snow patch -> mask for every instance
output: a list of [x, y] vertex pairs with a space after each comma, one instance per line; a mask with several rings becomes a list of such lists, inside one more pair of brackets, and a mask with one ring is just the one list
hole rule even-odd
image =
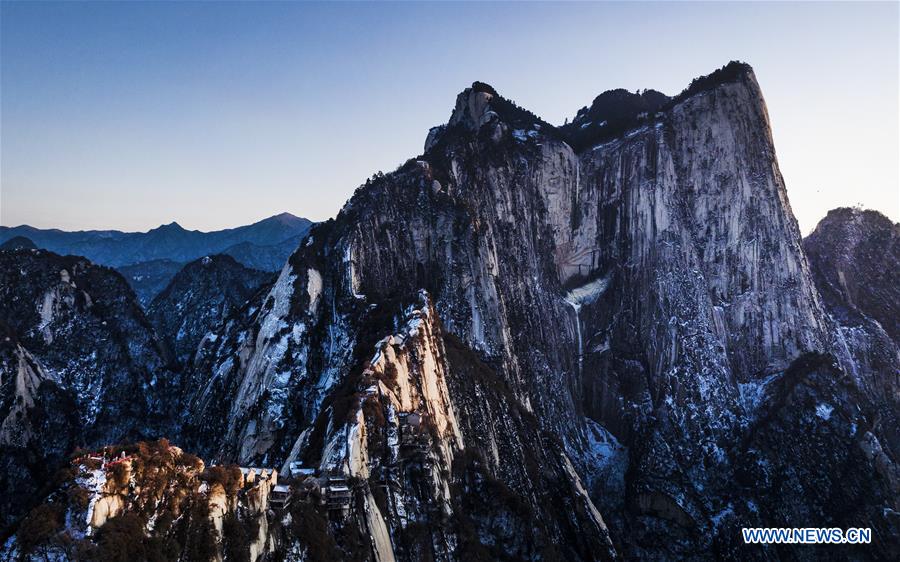
[[816, 406], [816, 415], [820, 418], [824, 420], [829, 420], [834, 409], [830, 404], [825, 403], [821, 403]]
[[320, 273], [316, 269], [310, 268], [307, 273], [308, 279], [307, 286], [307, 290], [309, 297], [309, 305], [308, 310], [310, 315], [315, 315], [322, 289], [322, 278]]
[[531, 138], [537, 138], [539, 134], [537, 130], [530, 130], [526, 131], [523, 129], [516, 129], [512, 131], [513, 138], [520, 142], [525, 142]]
[[750, 381], [746, 383], [740, 383], [738, 386], [740, 400], [746, 411], [749, 413], [755, 412], [764, 401], [767, 394], [768, 386], [781, 374], [780, 372], [768, 376], [762, 379]]
[[729, 516], [733, 516], [734, 512], [733, 505], [729, 503], [726, 508], [720, 511], [711, 517], [711, 519], [714, 529], [718, 529], [719, 526], [722, 520]]
[[609, 286], [610, 279], [608, 276], [594, 280], [572, 290], [565, 295], [564, 299], [572, 305], [579, 307], [586, 304], [589, 305], [595, 302], [602, 296]]

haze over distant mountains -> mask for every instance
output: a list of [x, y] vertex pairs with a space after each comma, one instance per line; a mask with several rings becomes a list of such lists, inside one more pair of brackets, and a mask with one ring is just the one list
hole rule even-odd
[[[210, 232], [185, 229], [175, 222], [160, 226], [147, 232], [124, 232], [113, 230], [94, 230], [69, 232], [56, 229], [40, 229], [25, 225], [14, 227], [0, 227], [0, 243], [17, 236], [27, 237], [39, 247], [63, 255], [67, 254], [83, 256], [98, 264], [117, 267], [159, 259], [187, 262], [209, 254], [224, 253], [230, 254], [235, 247], [237, 252], [247, 252], [247, 245], [266, 247], [293, 240], [299, 241], [309, 228], [311, 221], [285, 212], [245, 226]], [[281, 262], [273, 267], [280, 267]]]
[[63, 255], [83, 256], [95, 263], [117, 268], [128, 280], [144, 306], [163, 289], [184, 264], [207, 255], [228, 254], [247, 267], [264, 271], [279, 270], [313, 223], [307, 219], [287, 213], [282, 213], [249, 225], [209, 232], [185, 229], [175, 222], [160, 226], [147, 232], [124, 232], [113, 230], [66, 231], [55, 229], [40, 229], [25, 225], [14, 227], [0, 226], [0, 244], [15, 239], [26, 239], [38, 247]]

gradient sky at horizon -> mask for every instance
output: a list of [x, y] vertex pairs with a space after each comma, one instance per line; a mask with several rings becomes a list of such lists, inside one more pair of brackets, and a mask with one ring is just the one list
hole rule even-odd
[[897, 3], [585, 3], [558, 4], [410, 3], [399, 4], [199, 3], [4, 3], [0, 4], [0, 224], [81, 229], [145, 230], [175, 220], [187, 228], [209, 230], [245, 224], [285, 211], [319, 221], [334, 216], [355, 188], [376, 171], [388, 171], [420, 152], [429, 127], [447, 121], [457, 93], [477, 79], [490, 83], [502, 94], [553, 123], [561, 123], [603, 90], [654, 88], [673, 96], [694, 79], [736, 58], [753, 65], [768, 105], [778, 156], [793, 210], [806, 234], [831, 207], [861, 205], [900, 221], [900, 144], [898, 130], [900, 7]]

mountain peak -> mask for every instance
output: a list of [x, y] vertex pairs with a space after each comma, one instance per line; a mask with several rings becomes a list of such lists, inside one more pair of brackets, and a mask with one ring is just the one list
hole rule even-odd
[[755, 84], [755, 75], [751, 66], [747, 63], [734, 60], [709, 74], [701, 76], [692, 80], [688, 87], [672, 98], [671, 103], [675, 104], [695, 95], [702, 92], [710, 90], [722, 84], [736, 82], [749, 81]]
[[484, 82], [478, 81], [474, 81], [470, 89], [475, 92], [481, 92], [490, 94], [492, 96], [497, 96], [498, 94], [496, 90], [490, 85]]
[[490, 86], [484, 83], [475, 81], [471, 87], [466, 89], [457, 96], [456, 104], [448, 124], [449, 126], [462, 125], [471, 130], [476, 130], [497, 114], [490, 109], [490, 103], [497, 95], [495, 90]]
[[156, 228], [151, 230], [151, 232], [173, 232], [186, 231], [178, 222], [173, 221], [169, 223], [161, 225]]
[[900, 289], [896, 282], [900, 259], [900, 225], [878, 211], [851, 207], [841, 207], [829, 211], [803, 243], [804, 248], [821, 295], [837, 317], [845, 321], [858, 322], [857, 312], [876, 320], [895, 342], [900, 342]]
[[868, 225], [874, 228], [897, 229], [898, 225], [885, 215], [876, 210], [864, 209], [857, 207], [840, 207], [828, 211], [827, 215], [817, 224], [816, 231], [820, 228], [828, 228], [834, 225], [853, 223], [864, 225]]
[[287, 226], [294, 226], [307, 223], [308, 219], [301, 218], [288, 212], [284, 212], [274, 215], [263, 221], [275, 222]]
[[655, 117], [661, 111], [665, 111], [680, 102], [726, 83], [740, 82], [748, 84], [752, 90], [758, 91], [752, 68], [748, 63], [732, 61], [709, 74], [694, 79], [682, 92], [672, 98], [651, 88], [632, 92], [621, 88], [608, 90], [597, 96], [590, 105], [579, 110], [572, 122], [556, 128], [501, 95], [487, 82], [476, 81], [458, 95], [448, 123], [431, 129], [426, 139], [425, 148], [426, 153], [443, 138], [445, 131], [452, 129], [478, 131], [489, 123], [493, 123], [492, 139], [501, 139], [506, 130], [540, 130], [565, 141], [578, 151], [602, 141], [615, 138]]
[[536, 115], [498, 94], [495, 88], [484, 82], [476, 81], [457, 96], [455, 106], [447, 124], [431, 128], [425, 141], [425, 152], [427, 152], [443, 138], [445, 132], [451, 129], [460, 129], [475, 132], [491, 122], [492, 138], [496, 143], [501, 138], [505, 131], [517, 129], [530, 130], [544, 129], [549, 130], [554, 128]]

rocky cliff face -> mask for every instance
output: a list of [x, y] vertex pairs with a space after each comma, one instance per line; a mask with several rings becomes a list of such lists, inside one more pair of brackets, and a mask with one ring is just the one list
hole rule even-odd
[[147, 311], [148, 318], [180, 364], [185, 364], [190, 358], [202, 338], [217, 327], [225, 318], [239, 310], [260, 286], [271, 278], [270, 274], [245, 267], [229, 255], [214, 255], [201, 258], [190, 263], [178, 272], [170, 283], [150, 304]]
[[[897, 460], [900, 449], [900, 337], [897, 315], [900, 310], [900, 226], [875, 211], [842, 208], [830, 211], [803, 243], [810, 262], [814, 280], [830, 314], [838, 325], [838, 333], [846, 342], [854, 360], [860, 393], [857, 401], [869, 412], [867, 431], [861, 435], [868, 443], [863, 446], [867, 457], [874, 455], [879, 470], [892, 475], [876, 479], [897, 483]], [[894, 544], [899, 543], [896, 516], [893, 520]], [[896, 501], [886, 501], [896, 511]]]
[[844, 324], [851, 324], [865, 316], [877, 321], [894, 342], [900, 342], [900, 226], [876, 211], [842, 208], [831, 211], [802, 243], [809, 259], [817, 286], [830, 311]]
[[[755, 501], [773, 491], [734, 490], [734, 473], [746, 459], [748, 434], [760, 414], [749, 395], [762, 392], [767, 403], [790, 399], [778, 384], [770, 396], [761, 390], [810, 352], [829, 353], [858, 389], [865, 386], [879, 366], [859, 364], [860, 346], [847, 340], [824, 308], [809, 269], [776, 160], [764, 100], [750, 68], [737, 63], [694, 83], [684, 94], [664, 102], [652, 96], [632, 104], [645, 110], [626, 118], [619, 115], [622, 105], [597, 103], [572, 124], [617, 119], [626, 130], [573, 150], [572, 126], [555, 129], [479, 82], [460, 94], [448, 124], [430, 131], [424, 155], [362, 186], [335, 220], [313, 229], [307, 243], [294, 254], [272, 290], [243, 322], [234, 322], [223, 339], [204, 349], [196, 376], [209, 380], [193, 413], [200, 445], [223, 458], [282, 460], [317, 449], [319, 442], [303, 440], [364, 355], [367, 314], [426, 289], [445, 330], [459, 339], [461, 348], [489, 366], [515, 403], [534, 416], [541, 430], [556, 436], [611, 527], [613, 540], [625, 555], [686, 556], [740, 540], [729, 525], [751, 512]], [[515, 430], [491, 420], [489, 412], [472, 413], [482, 434], [498, 426], [498, 441], [520, 442]], [[474, 403], [479, 389], [450, 387], [451, 403]], [[823, 521], [839, 516], [841, 501], [822, 512]], [[470, 449], [488, 459], [493, 455], [492, 447], [480, 444]], [[871, 526], [897, 530], [887, 515]], [[840, 472], [843, 461], [834, 457], [825, 470]], [[515, 482], [495, 465], [490, 474]], [[889, 480], [880, 491], [885, 498], [895, 489]], [[815, 467], [821, 458], [802, 460]]]
[[29, 504], [38, 499], [38, 489], [52, 475], [62, 456], [75, 446], [118, 442], [171, 431], [169, 420], [178, 405], [162, 398], [180, 392], [155, 336], [126, 282], [115, 271], [94, 265], [82, 258], [62, 257], [43, 250], [0, 251], [0, 324], [4, 328], [0, 348], [0, 417], [2, 424], [0, 439], [4, 462], [3, 527], [14, 521]]
[[[893, 559], [900, 543], [897, 413], [900, 353], [868, 306], [860, 323], [850, 325], [831, 299], [820, 295], [819, 261], [829, 263], [828, 249], [809, 266], [779, 172], [764, 101], [751, 68], [734, 62], [670, 99], [656, 92], [603, 94], [566, 126], [555, 128], [479, 82], [459, 95], [448, 123], [429, 131], [424, 154], [360, 187], [335, 219], [315, 226], [269, 286], [200, 341], [186, 377], [191, 394], [180, 440], [212, 462], [276, 467], [294, 476], [291, 505], [268, 519], [281, 522], [274, 552], [293, 560], [333, 557], [387, 560], [679, 558], [811, 559], [822, 556]], [[863, 549], [808, 550], [749, 548], [740, 542], [743, 526], [872, 527], [874, 543]], [[842, 308], [864, 301], [858, 284], [838, 294]], [[896, 292], [875, 290], [895, 310]]]

